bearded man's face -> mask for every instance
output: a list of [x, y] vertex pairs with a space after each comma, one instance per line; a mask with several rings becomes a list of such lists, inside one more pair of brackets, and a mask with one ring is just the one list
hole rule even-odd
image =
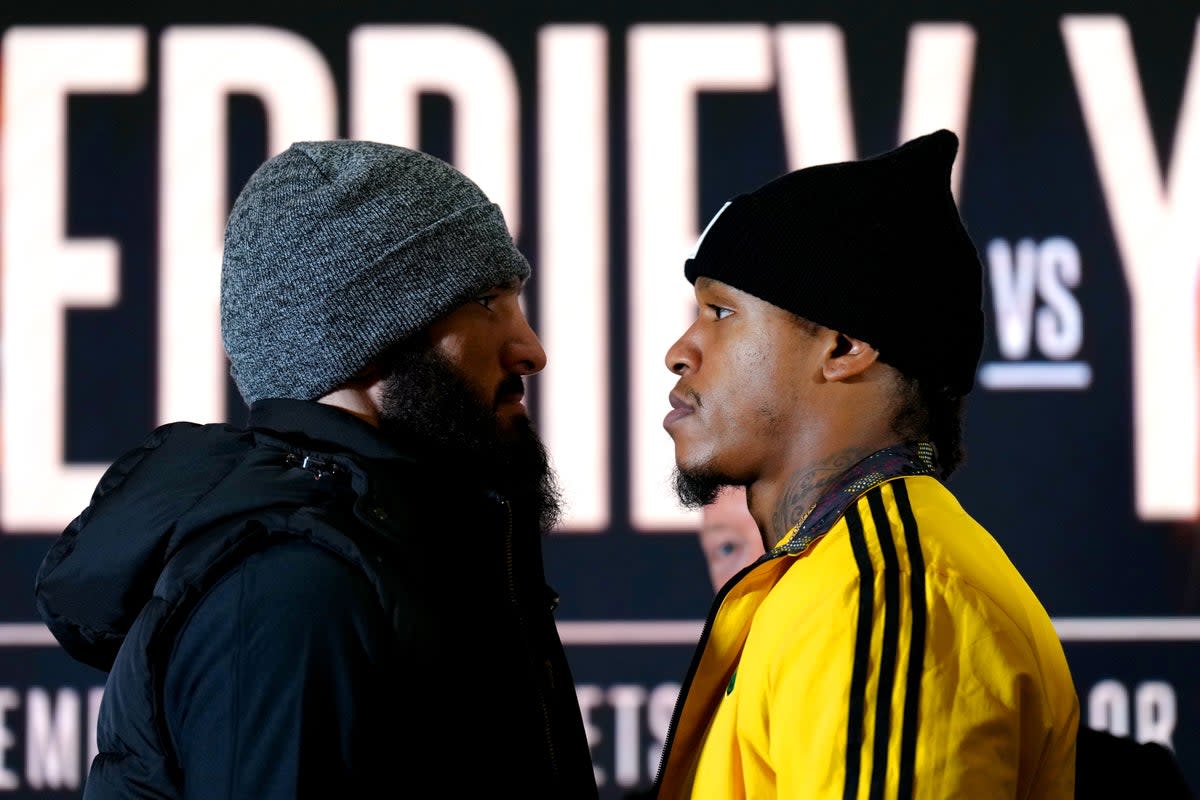
[[518, 507], [533, 516], [542, 530], [548, 530], [558, 523], [561, 512], [560, 492], [543, 445], [524, 409], [524, 376], [538, 372], [545, 364], [545, 354], [518, 305], [519, 286], [502, 286], [464, 304], [431, 326], [425, 337], [398, 344], [383, 356], [384, 387], [380, 416], [381, 433], [397, 444], [436, 448], [448, 457], [463, 459], [483, 470]]

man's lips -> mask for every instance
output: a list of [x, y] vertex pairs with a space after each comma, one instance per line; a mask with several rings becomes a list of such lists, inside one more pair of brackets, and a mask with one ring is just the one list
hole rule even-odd
[[503, 381], [496, 394], [495, 406], [498, 409], [503, 406], [512, 405], [521, 405], [525, 394], [524, 385], [522, 379], [517, 375]]
[[497, 399], [497, 406], [512, 404], [522, 404], [524, 393], [522, 392], [500, 395]]
[[670, 426], [682, 419], [694, 413], [694, 408], [674, 392], [671, 392], [668, 399], [672, 409], [665, 417], [663, 421], [663, 427], [669, 429]]

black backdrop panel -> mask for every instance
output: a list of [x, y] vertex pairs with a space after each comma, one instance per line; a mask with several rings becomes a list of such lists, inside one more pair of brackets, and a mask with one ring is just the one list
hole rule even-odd
[[[31, 579], [52, 537], [85, 502], [87, 478], [178, 408], [203, 421], [244, 418], [237, 392], [186, 348], [216, 336], [202, 301], [219, 268], [219, 223], [244, 179], [286, 136], [400, 130], [386, 115], [406, 99], [414, 121], [405, 141], [458, 163], [501, 199], [535, 268], [526, 303], [550, 356], [548, 369], [532, 383], [531, 410], [563, 465], [574, 517], [548, 540], [547, 570], [563, 601], [558, 612], [587, 717], [598, 778], [608, 798], [651, 781], [670, 708], [712, 595], [690, 518], [664, 502], [663, 459], [643, 458], [640, 443], [666, 434], [638, 420], [662, 418], [668, 374], [651, 374], [687, 312], [682, 256], [726, 198], [824, 154], [874, 154], [927, 127], [953, 126], [964, 142], [957, 173], [959, 205], [987, 268], [988, 341], [967, 419], [968, 462], [951, 481], [965, 508], [995, 534], [1059, 624], [1087, 724], [1171, 744], [1194, 786], [1200, 786], [1200, 421], [1196, 273], [1200, 266], [1200, 5], [1013, 3], [966, 11], [951, 3], [788, 3], [747, 0], [733, 14], [713, 3], [504, 4], [365, 4], [280, 11], [266, 4], [162, 4], [145, 9], [6, 4], [3, 14], [3, 210], [0, 450], [0, 796], [77, 796], [92, 744], [88, 733], [104, 675], [69, 661], [37, 623]], [[85, 252], [75, 279], [61, 253], [94, 240], [109, 240], [111, 253]], [[281, 34], [290, 77], [246, 55], [267, 52]], [[199, 324], [166, 296], [195, 280]], [[405, 40], [366, 59], [363, 27]], [[196, 32], [213, 36], [189, 63], [182, 42]], [[424, 46], [447, 32], [458, 63]], [[720, 46], [697, 50], [697, 35], [713, 34]], [[238, 73], [212, 90], [222, 70]]]

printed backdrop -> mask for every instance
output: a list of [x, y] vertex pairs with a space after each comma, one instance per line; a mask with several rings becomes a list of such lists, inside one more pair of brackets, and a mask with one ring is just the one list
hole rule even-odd
[[651, 782], [675, 697], [712, 596], [691, 513], [680, 511], [668, 490], [671, 444], [660, 425], [672, 380], [661, 359], [694, 310], [681, 262], [706, 222], [727, 198], [796, 167], [876, 153], [940, 126], [956, 130], [963, 143], [953, 179], [963, 215], [986, 264], [987, 342], [967, 420], [968, 464], [950, 481], [967, 509], [995, 534], [1055, 618], [1074, 672], [1086, 724], [1173, 746], [1194, 787], [1200, 787], [1200, 339], [1197, 310], [1200, 233], [1200, 4], [1011, 2], [968, 11], [962, 3], [697, 2], [505, 3], [258, 4], [158, 3], [143, 12], [126, 4], [4, 4], [0, 61], [0, 793], [16, 797], [77, 797], [94, 746], [93, 723], [105, 676], [68, 660], [36, 620], [31, 579], [53, 536], [80, 510], [103, 466], [162, 421], [245, 419], [220, 351], [216, 310], [222, 224], [234, 194], [261, 160], [296, 140], [348, 136], [418, 146], [457, 164], [499, 202], [536, 271], [525, 301], [550, 357], [529, 398], [563, 481], [571, 515], [547, 543], [549, 577], [564, 599], [558, 613], [588, 724], [597, 778], [609, 798]]

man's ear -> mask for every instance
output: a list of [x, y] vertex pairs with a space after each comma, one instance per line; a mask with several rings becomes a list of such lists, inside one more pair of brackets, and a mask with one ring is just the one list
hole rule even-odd
[[878, 360], [878, 351], [865, 341], [840, 333], [834, 332], [835, 339], [833, 345], [827, 352], [822, 364], [822, 374], [826, 381], [833, 382], [851, 381], [859, 377]]

